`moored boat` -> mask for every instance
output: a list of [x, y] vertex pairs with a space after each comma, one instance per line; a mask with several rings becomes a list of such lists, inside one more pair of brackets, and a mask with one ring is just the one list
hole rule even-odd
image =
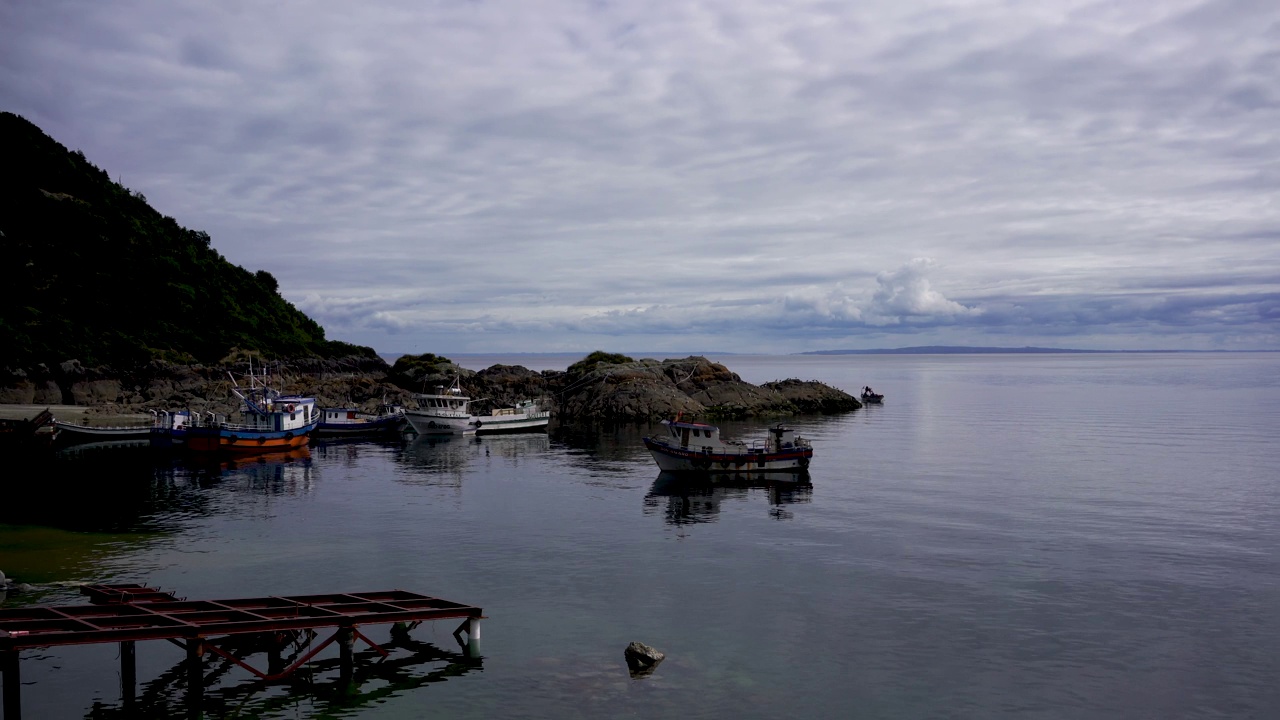
[[470, 428], [473, 418], [469, 409], [470, 397], [465, 394], [460, 385], [460, 378], [456, 377], [449, 387], [438, 386], [436, 393], [415, 394], [414, 399], [418, 407], [405, 410], [405, 417], [418, 435], [463, 434], [474, 428]]
[[549, 422], [550, 412], [539, 408], [538, 403], [533, 400], [526, 400], [517, 403], [514, 407], [499, 408], [487, 415], [473, 417], [470, 423], [469, 431], [479, 435], [515, 432], [533, 432], [545, 430]]
[[196, 452], [218, 452], [239, 454], [277, 452], [305, 446], [318, 425], [320, 414], [313, 398], [293, 395], [281, 395], [267, 386], [264, 380], [259, 388], [256, 383], [245, 393], [234, 387], [232, 391], [244, 404], [238, 422], [230, 422], [223, 416], [212, 415], [193, 418], [186, 435], [186, 448]]
[[406, 425], [405, 409], [399, 406], [384, 403], [377, 408], [374, 413], [363, 412], [353, 408], [322, 408], [317, 434], [321, 436], [353, 436], [390, 434], [402, 431]]
[[54, 423], [58, 429], [58, 442], [64, 444], [91, 442], [137, 440], [148, 440], [150, 436], [151, 425], [110, 425], [94, 426], [87, 424], [73, 423], [55, 419]]
[[809, 442], [781, 424], [769, 428], [764, 442], [755, 441], [749, 444], [721, 439], [719, 427], [710, 424], [677, 420], [662, 420], [667, 430], [666, 436], [644, 438], [643, 442], [662, 471], [677, 473], [743, 472], [748, 473], [806, 470], [814, 453]]
[[172, 412], [164, 411], [155, 413], [150, 431], [150, 444], [155, 447], [168, 447], [185, 444], [188, 428], [192, 423], [192, 413], [188, 410], [180, 410]]

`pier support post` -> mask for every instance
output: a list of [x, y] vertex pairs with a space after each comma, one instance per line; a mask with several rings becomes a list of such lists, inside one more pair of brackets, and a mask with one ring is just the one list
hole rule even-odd
[[350, 691], [353, 680], [354, 660], [353, 648], [354, 642], [354, 634], [351, 627], [343, 627], [338, 630], [338, 642], [340, 650], [340, 685], [344, 693]]
[[204, 653], [203, 642], [201, 638], [190, 638], [186, 644], [187, 656], [186, 662], [187, 668], [187, 699], [189, 718], [202, 718], [204, 682], [203, 665], [202, 657]]
[[467, 623], [467, 654], [470, 659], [477, 659], [481, 656], [480, 645], [480, 617], [469, 617]]
[[3, 720], [21, 720], [21, 710], [19, 660], [19, 652], [15, 650], [0, 652], [0, 668], [3, 672]]
[[121, 695], [123, 704], [127, 707], [131, 706], [136, 696], [136, 662], [135, 641], [121, 641], [120, 646]]
[[276, 633], [268, 636], [268, 673], [273, 675], [279, 673], [284, 669], [284, 665], [281, 654], [284, 641], [280, 633]]

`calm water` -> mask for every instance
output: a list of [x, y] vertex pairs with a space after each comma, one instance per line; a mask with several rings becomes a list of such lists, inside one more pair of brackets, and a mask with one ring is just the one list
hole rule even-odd
[[[89, 450], [5, 477], [0, 524], [0, 570], [41, 590], [5, 602], [80, 602], [74, 582], [147, 582], [195, 599], [403, 588], [484, 607], [483, 660], [468, 664], [450, 636], [456, 620], [419, 627], [417, 664], [364, 672], [356, 695], [339, 694], [330, 650], [294, 685], [264, 685], [236, 667], [221, 673], [207, 693], [207, 717], [547, 718], [650, 717], [1085, 718], [1280, 718], [1280, 354], [1180, 355], [717, 357], [751, 383], [793, 377], [822, 380], [852, 392], [868, 383], [886, 395], [886, 404], [842, 416], [795, 419], [816, 450], [809, 484], [699, 485], [661, 479], [640, 443], [645, 426], [437, 442], [321, 444], [294, 461], [191, 468], [138, 451]], [[26, 652], [21, 659], [25, 718], [122, 717], [116, 648], [108, 645]], [[173, 672], [182, 652], [165, 642], [138, 645], [138, 694], [146, 716], [183, 715], [183, 691]], [[650, 678], [630, 679], [622, 651], [632, 639], [656, 646], [668, 656]], [[471, 368], [502, 362], [561, 368], [578, 358], [464, 357]], [[753, 438], [761, 424], [726, 424], [729, 436]]]

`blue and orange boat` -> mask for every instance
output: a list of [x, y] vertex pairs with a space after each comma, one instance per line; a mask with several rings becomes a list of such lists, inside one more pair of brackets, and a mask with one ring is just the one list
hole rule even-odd
[[213, 417], [189, 424], [186, 435], [186, 449], [197, 452], [218, 452], [238, 454], [278, 452], [306, 446], [319, 423], [321, 415], [313, 398], [291, 395], [280, 395], [264, 383], [259, 387], [254, 387], [243, 393], [236, 387], [231, 390], [245, 405], [237, 422], [230, 422], [224, 416]]

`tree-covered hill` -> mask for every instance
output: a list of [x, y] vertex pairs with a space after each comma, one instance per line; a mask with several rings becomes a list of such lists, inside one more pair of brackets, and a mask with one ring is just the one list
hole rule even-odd
[[213, 249], [208, 233], [185, 228], [150, 207], [144, 197], [110, 180], [108, 173], [88, 162], [82, 152], [68, 150], [27, 120], [10, 112], [0, 114], [0, 251], [5, 269], [0, 288], [0, 365], [22, 366], [75, 358], [88, 365], [132, 365], [153, 360], [216, 362], [235, 348], [257, 352], [269, 358], [352, 355], [376, 356], [372, 349], [325, 339], [323, 328], [280, 296], [275, 278], [266, 271], [251, 272], [229, 262]]

